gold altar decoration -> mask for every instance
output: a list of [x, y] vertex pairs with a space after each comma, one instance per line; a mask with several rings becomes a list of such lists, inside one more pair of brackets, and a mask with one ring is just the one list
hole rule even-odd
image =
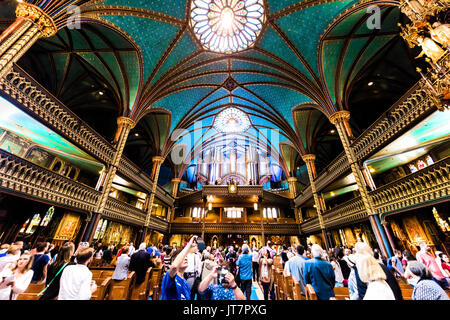
[[80, 216], [76, 214], [70, 213], [65, 213], [61, 221], [55, 234], [54, 240], [61, 240], [68, 241], [72, 240], [73, 237], [78, 227], [80, 220]]

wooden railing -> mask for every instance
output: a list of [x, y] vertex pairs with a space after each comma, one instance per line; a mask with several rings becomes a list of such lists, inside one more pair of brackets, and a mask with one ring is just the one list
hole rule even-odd
[[[369, 193], [372, 197], [378, 214], [383, 218], [388, 214], [407, 209], [430, 204], [450, 198], [450, 156], [425, 168], [379, 188]], [[326, 211], [323, 216], [325, 225], [327, 228], [354, 223], [368, 219], [360, 196]], [[301, 224], [301, 230], [305, 233], [310, 233], [320, 231], [319, 223], [317, 218], [313, 218]]]
[[[24, 107], [43, 123], [50, 128], [61, 134], [91, 154], [104, 164], [111, 162], [115, 151], [113, 146], [60, 101], [16, 64], [13, 68], [4, 78], [0, 79], [0, 90], [6, 93]], [[137, 184], [149, 192], [152, 188], [153, 182], [150, 177], [131, 161], [123, 156], [118, 167], [118, 173]], [[159, 186], [157, 187], [157, 197], [168, 205], [172, 205], [174, 200], [172, 196]]]
[[[434, 107], [432, 99], [428, 96], [424, 88], [423, 80], [418, 82], [409, 90], [391, 107], [385, 112], [368, 128], [352, 143], [352, 147], [355, 151], [357, 160], [362, 160], [385, 146], [421, 119], [423, 119], [437, 109]], [[315, 180], [316, 188], [319, 191], [345, 173], [350, 171], [350, 165], [344, 151], [329, 164], [329, 165], [323, 169], [319, 175]], [[309, 184], [295, 200], [296, 206], [300, 206], [312, 198], [312, 192]]]
[[[36, 165], [26, 160], [0, 149], [0, 190], [10, 193], [21, 195], [27, 198], [36, 199], [60, 206], [77, 209], [77, 211], [94, 212], [100, 196], [100, 192], [90, 187]], [[140, 226], [145, 222], [146, 213], [132, 205], [113, 198], [109, 197], [107, 201], [103, 215], [112, 219]], [[168, 228], [169, 223], [161, 218], [151, 216], [151, 227], [157, 230], [166, 232]]]

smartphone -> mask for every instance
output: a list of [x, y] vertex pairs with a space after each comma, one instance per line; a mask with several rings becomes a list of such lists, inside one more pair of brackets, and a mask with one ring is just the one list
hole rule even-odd
[[219, 267], [218, 270], [218, 283], [220, 284], [227, 280], [225, 280], [225, 276], [229, 273], [229, 270], [227, 268], [223, 267]]
[[204, 240], [201, 238], [197, 238], [196, 240], [197, 244], [198, 252], [202, 253], [203, 251], [204, 249], [205, 251], [206, 246]]

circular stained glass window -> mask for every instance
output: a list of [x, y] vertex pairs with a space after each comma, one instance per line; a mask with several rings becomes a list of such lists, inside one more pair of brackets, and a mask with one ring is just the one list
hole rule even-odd
[[216, 117], [214, 122], [214, 126], [219, 132], [230, 133], [235, 133], [244, 132], [249, 129], [251, 124], [249, 118], [245, 113], [238, 109], [233, 107], [230, 107], [220, 112]]
[[252, 46], [256, 40], [261, 30], [265, 18], [263, 0], [192, 0], [191, 11], [191, 24], [197, 37], [205, 48], [212, 51], [222, 53], [230, 53], [242, 51]]

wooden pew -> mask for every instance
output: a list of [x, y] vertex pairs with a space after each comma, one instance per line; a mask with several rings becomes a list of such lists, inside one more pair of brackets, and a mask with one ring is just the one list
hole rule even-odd
[[40, 284], [36, 284], [30, 283], [26, 290], [22, 293], [27, 294], [35, 294], [39, 293], [43, 290], [45, 289], [45, 283]]
[[402, 296], [404, 300], [412, 300], [412, 296], [413, 290], [412, 288], [408, 288], [408, 289], [401, 288], [401, 290]]
[[134, 271], [128, 273], [128, 275], [127, 279], [123, 280], [111, 280], [111, 288], [108, 296], [108, 300], [129, 300], [131, 295], [132, 288], [134, 287], [136, 276]]
[[93, 293], [90, 300], [107, 300], [109, 296], [111, 288], [111, 278], [110, 276], [106, 278], [93, 278], [94, 282], [95, 280], [97, 285], [97, 290]]
[[135, 284], [134, 288], [132, 290], [131, 296], [130, 300], [148, 300], [148, 296], [150, 287], [150, 283], [152, 272], [152, 267], [149, 267], [146, 273], [146, 274], [145, 278], [143, 282], [139, 284]]
[[152, 271], [150, 280], [148, 288], [148, 292], [147, 297], [152, 297], [153, 300], [154, 296], [154, 294], [159, 290], [155, 290], [155, 289], [159, 289], [158, 284], [159, 286], [159, 283], [162, 279], [162, 274], [163, 270], [160, 268], [153, 268]]
[[276, 289], [277, 289], [275, 292], [276, 296], [276, 300], [286, 300], [285, 297], [285, 292], [284, 287], [283, 276], [282, 272], [279, 268], [275, 268], [274, 271], [274, 281], [276, 285]]
[[349, 294], [349, 290], [348, 287], [335, 287], [334, 290], [336, 300], [346, 300], [350, 298]]
[[294, 286], [295, 288], [294, 282], [292, 276], [283, 276], [284, 288], [286, 299], [287, 300], [295, 300], [294, 297]]
[[311, 284], [307, 284], [306, 287], [306, 300], [318, 300], [317, 296], [314, 289]]
[[28, 293], [22, 292], [24, 293], [20, 293], [17, 297], [16, 300], [39, 300], [40, 296], [39, 297], [37, 293]]
[[294, 288], [293, 289], [293, 296], [294, 300], [306, 300], [306, 296], [304, 295], [302, 295], [300, 285], [298, 281], [293, 279]]

